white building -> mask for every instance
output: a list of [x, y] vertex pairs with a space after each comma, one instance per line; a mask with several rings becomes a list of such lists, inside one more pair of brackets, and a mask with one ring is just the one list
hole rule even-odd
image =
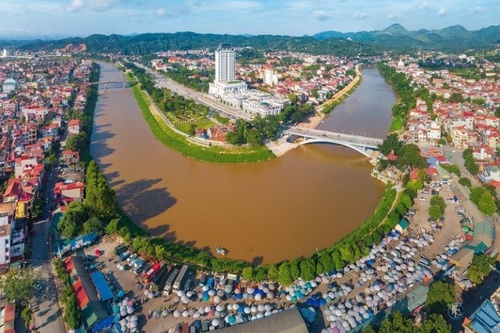
[[263, 83], [270, 86], [277, 85], [278, 83], [278, 77], [276, 73], [271, 69], [265, 69], [264, 74]]
[[0, 204], [0, 270], [4, 271], [7, 270], [10, 263], [10, 255], [11, 233], [12, 223], [14, 218], [16, 203], [12, 202], [10, 203], [4, 203]]
[[7, 49], [4, 48], [2, 52], [2, 58], [6, 58], [8, 55]]
[[12, 91], [15, 91], [17, 88], [17, 82], [16, 80], [12, 78], [9, 78], [4, 81], [2, 86], [3, 90], [3, 92], [8, 94], [9, 93]]
[[215, 52], [215, 79], [214, 83], [219, 83], [235, 81], [236, 57], [236, 52], [230, 48], [229, 44], [220, 44]]

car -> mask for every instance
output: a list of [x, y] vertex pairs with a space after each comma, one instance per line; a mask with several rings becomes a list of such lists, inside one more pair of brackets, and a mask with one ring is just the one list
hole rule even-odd
[[419, 200], [422, 201], [426, 201], [425, 197], [419, 197]]
[[41, 292], [43, 288], [44, 287], [40, 284], [42, 283], [36, 282], [34, 285], [35, 290], [39, 292]]

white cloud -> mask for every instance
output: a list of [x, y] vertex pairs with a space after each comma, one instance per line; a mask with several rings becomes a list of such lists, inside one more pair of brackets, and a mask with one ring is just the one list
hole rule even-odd
[[448, 10], [448, 9], [443, 7], [439, 9], [438, 12], [438, 16], [443, 16], [447, 14]]
[[368, 13], [364, 12], [357, 11], [353, 13], [353, 18], [358, 19], [365, 19], [369, 17]]
[[332, 16], [324, 11], [320, 10], [315, 10], [317, 11], [313, 11], [313, 16], [317, 19], [321, 21], [327, 20], [332, 18]]
[[406, 18], [401, 14], [395, 13], [390, 13], [388, 14], [387, 15], [387, 19], [392, 20], [401, 20]]
[[156, 10], [156, 14], [159, 16], [164, 16], [168, 14], [166, 10], [163, 8], [159, 8]]
[[95, 11], [104, 11], [109, 9], [121, 3], [123, 0], [72, 0], [67, 10], [71, 12], [88, 10]]

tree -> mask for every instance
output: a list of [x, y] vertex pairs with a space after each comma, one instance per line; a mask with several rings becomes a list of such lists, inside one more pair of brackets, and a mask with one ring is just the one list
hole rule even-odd
[[309, 258], [304, 258], [300, 263], [301, 278], [305, 280], [312, 280], [314, 277], [315, 270], [316, 266], [313, 259]]
[[118, 232], [118, 231], [120, 227], [120, 219], [117, 218], [112, 220], [106, 226], [104, 230], [106, 234], [112, 234]]
[[295, 281], [296, 280], [300, 277], [300, 267], [299, 269], [300, 260], [298, 257], [290, 262], [290, 271], [291, 279]]
[[429, 212], [428, 210], [429, 216], [432, 220], [437, 221], [442, 217], [442, 212], [439, 206], [435, 205], [433, 205], [429, 207]]
[[496, 262], [496, 258], [484, 255], [480, 255], [474, 254], [471, 265], [467, 271], [467, 276], [472, 282], [476, 284], [480, 284], [486, 276], [490, 274], [492, 267]]
[[58, 231], [60, 231], [63, 236], [67, 238], [73, 238], [77, 236], [83, 232], [83, 224], [90, 218], [89, 213], [87, 207], [81, 203], [77, 202], [72, 202], [68, 207], [65, 213], [61, 219], [57, 226]]
[[29, 327], [31, 321], [32, 311], [30, 307], [29, 306], [25, 306], [21, 313], [21, 317], [23, 320], [25, 324], [25, 326]]
[[17, 302], [27, 307], [29, 300], [32, 296], [35, 290], [35, 283], [40, 277], [39, 273], [34, 271], [31, 267], [20, 269], [12, 268], [6, 273], [0, 281], [0, 288], [9, 302]]
[[486, 192], [481, 195], [478, 205], [479, 210], [484, 214], [489, 216], [493, 216], [495, 214], [496, 210], [496, 206], [495, 201], [493, 197], [489, 192]]
[[70, 329], [76, 329], [80, 324], [81, 316], [81, 312], [78, 306], [75, 294], [74, 293], [67, 299], [66, 303], [63, 318], [66, 323]]
[[109, 186], [105, 177], [99, 170], [96, 162], [91, 160], [86, 172], [86, 192], [85, 203], [90, 209], [92, 215], [103, 218], [107, 218], [117, 214], [119, 210], [119, 208], [115, 193]]
[[88, 137], [86, 133], [82, 132], [75, 135], [70, 136], [66, 141], [65, 149], [70, 150], [81, 152], [85, 149], [88, 143]]
[[432, 196], [430, 200], [430, 205], [435, 205], [439, 207], [441, 211], [441, 215], [442, 213], [443, 215], [447, 205], [444, 200], [441, 196], [437, 195], [438, 196]]
[[273, 282], [278, 280], [279, 274], [279, 272], [277, 267], [275, 264], [272, 264], [268, 265], [267, 273], [268, 277], [268, 280], [273, 281]]
[[433, 313], [445, 315], [449, 305], [456, 301], [455, 294], [455, 290], [454, 286], [446, 282], [438, 281], [431, 284], [430, 289], [427, 295], [426, 306], [430, 313]]
[[252, 266], [248, 266], [248, 267], [243, 268], [242, 272], [242, 276], [244, 280], [249, 281], [253, 280], [254, 274], [254, 269]]
[[398, 155], [403, 145], [403, 141], [399, 141], [399, 136], [395, 133], [393, 133], [388, 136], [387, 137], [379, 147], [380, 152], [384, 155], [387, 155], [393, 152], [397, 155]]
[[85, 234], [92, 233], [101, 233], [104, 225], [102, 220], [100, 218], [93, 216], [95, 217], [92, 217], [88, 220], [83, 223], [83, 231]]
[[196, 125], [193, 123], [189, 125], [188, 134], [192, 136], [195, 135], [196, 131]]
[[293, 281], [291, 277], [290, 270], [290, 264], [286, 261], [282, 263], [279, 268], [279, 272], [278, 283], [283, 286], [285, 286], [291, 284]]
[[261, 133], [255, 128], [253, 128], [246, 132], [246, 140], [252, 147], [261, 146], [263, 143], [263, 139]]

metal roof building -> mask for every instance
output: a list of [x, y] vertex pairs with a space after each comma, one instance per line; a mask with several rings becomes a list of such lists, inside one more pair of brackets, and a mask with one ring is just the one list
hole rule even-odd
[[243, 324], [241, 324], [220, 330], [217, 332], [226, 333], [299, 333], [308, 333], [308, 330], [302, 317], [297, 308], [293, 308], [276, 314]]

